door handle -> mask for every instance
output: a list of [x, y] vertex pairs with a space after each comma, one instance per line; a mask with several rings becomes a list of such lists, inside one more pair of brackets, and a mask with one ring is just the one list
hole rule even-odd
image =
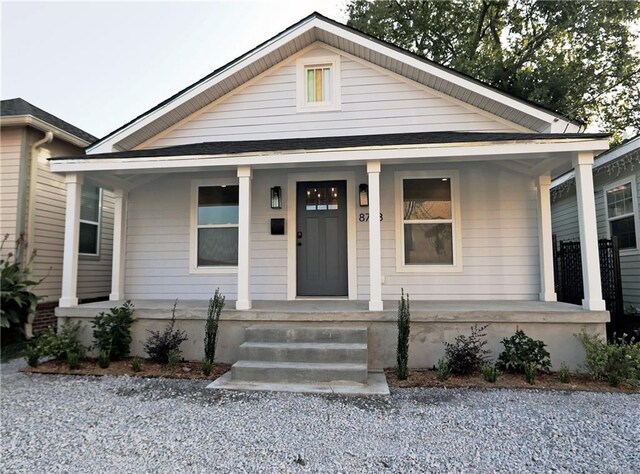
[[302, 242], [301, 241], [302, 237], [302, 233], [303, 232], [299, 231], [297, 233], [297, 245], [298, 247], [302, 246]]

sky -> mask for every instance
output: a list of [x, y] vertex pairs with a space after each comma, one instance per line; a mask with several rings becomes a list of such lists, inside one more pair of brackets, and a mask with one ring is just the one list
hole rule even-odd
[[345, 0], [295, 0], [168, 2], [161, 1], [111, 2], [78, 1], [72, 2], [13, 2], [1, 0], [1, 67], [0, 88], [2, 100], [19, 97], [98, 137], [104, 136], [167, 98], [315, 11], [341, 22], [346, 23]]

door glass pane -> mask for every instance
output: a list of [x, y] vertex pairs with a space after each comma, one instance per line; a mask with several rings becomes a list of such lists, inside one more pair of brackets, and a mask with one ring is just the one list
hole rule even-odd
[[198, 229], [198, 266], [236, 266], [238, 262], [238, 230], [236, 226], [229, 228], [202, 228]]
[[403, 180], [403, 200], [404, 220], [417, 220], [448, 219], [452, 219], [451, 200], [451, 180], [448, 178], [430, 178], [428, 179], [407, 179]]
[[635, 248], [637, 247], [636, 235], [634, 219], [633, 215], [615, 220], [610, 222], [611, 234], [612, 237], [617, 237], [618, 243], [620, 249]]
[[317, 193], [318, 191], [316, 187], [307, 187], [305, 191], [306, 195], [306, 210], [317, 210]]
[[90, 224], [81, 222], [80, 224], [79, 239], [79, 253], [86, 254], [91, 254], [96, 255], [98, 252], [97, 246], [98, 242], [98, 225], [94, 224]]
[[320, 185], [307, 186], [305, 190], [306, 196], [306, 210], [313, 211], [338, 210], [339, 207], [338, 202], [339, 195], [337, 186], [329, 186], [320, 184]]
[[332, 186], [328, 188], [327, 198], [328, 208], [330, 210], [337, 210], [338, 208], [338, 188], [334, 186]]
[[607, 191], [607, 196], [608, 214], [610, 218], [632, 213], [633, 211], [633, 204], [631, 187], [631, 183], [626, 183], [626, 184], [619, 186]]
[[81, 189], [81, 198], [80, 219], [94, 222], [98, 222], [99, 218], [100, 194], [100, 188], [90, 185], [83, 185]]
[[405, 264], [412, 265], [444, 264], [453, 265], [453, 259], [452, 225], [447, 223], [441, 224], [404, 224], [404, 231]]
[[238, 224], [238, 185], [234, 186], [220, 186], [200, 187], [198, 197], [198, 225], [233, 224]]

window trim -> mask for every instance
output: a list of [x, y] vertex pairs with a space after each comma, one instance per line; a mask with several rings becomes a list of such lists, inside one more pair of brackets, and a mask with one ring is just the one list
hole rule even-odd
[[[341, 75], [339, 54], [338, 55], [323, 56], [299, 58], [296, 62], [296, 82], [297, 112], [315, 112], [336, 111], [341, 110], [341, 88], [340, 81]], [[306, 69], [315, 66], [330, 66], [331, 83], [331, 100], [326, 102], [308, 103], [307, 98], [306, 89], [307, 85], [306, 74]]]
[[[237, 178], [226, 178], [191, 180], [190, 230], [189, 274], [237, 274], [238, 270], [238, 266], [198, 266], [197, 251], [198, 226], [197, 221], [199, 188], [204, 187], [221, 186], [225, 185], [238, 186], [239, 182]], [[238, 227], [239, 225], [226, 224], [213, 227]]]
[[[84, 219], [79, 218], [79, 223], [84, 224], [94, 225], [97, 227], [96, 244], [96, 253], [85, 253], [78, 251], [78, 257], [84, 257], [88, 259], [100, 258], [101, 242], [102, 219], [103, 213], [103, 188], [98, 186], [93, 186], [98, 188], [98, 221], [92, 221]], [[80, 226], [79, 224], [78, 231], [78, 247], [80, 240]], [[81, 209], [80, 212], [81, 215]]]
[[630, 184], [631, 188], [631, 193], [633, 208], [633, 213], [636, 236], [636, 247], [634, 248], [620, 249], [620, 255], [631, 255], [640, 253], [640, 214], [638, 202], [636, 176], [633, 174], [603, 186], [603, 203], [605, 212], [606, 224], [606, 235], [608, 239], [612, 239], [610, 222], [616, 220], [629, 216], [629, 213], [623, 216], [611, 217], [609, 215], [607, 192], [612, 189], [621, 185]]
[[[401, 171], [395, 172], [395, 198], [396, 204], [395, 208], [396, 220], [396, 273], [452, 273], [463, 272], [460, 200], [460, 179], [458, 170], [435, 170], [429, 171], [416, 170], [412, 171]], [[405, 179], [428, 179], [430, 178], [449, 178], [451, 183], [452, 215], [451, 223], [452, 227], [453, 265], [405, 265], [404, 230], [403, 207], [403, 183]]]

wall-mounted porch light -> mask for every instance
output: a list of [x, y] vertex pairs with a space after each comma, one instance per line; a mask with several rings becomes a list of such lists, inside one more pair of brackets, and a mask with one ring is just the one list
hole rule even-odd
[[279, 186], [275, 186], [270, 189], [271, 201], [271, 208], [274, 209], [281, 209], [282, 207], [282, 196], [281, 187]]
[[360, 207], [368, 207], [369, 203], [368, 192], [368, 184], [363, 183], [359, 185], [359, 203]]

